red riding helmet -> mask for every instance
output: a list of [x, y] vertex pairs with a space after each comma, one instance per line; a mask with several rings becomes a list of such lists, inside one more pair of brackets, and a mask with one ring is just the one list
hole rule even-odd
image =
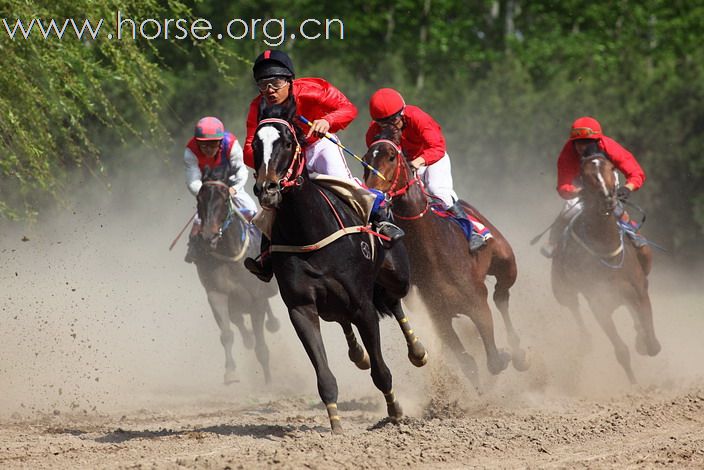
[[209, 141], [222, 140], [225, 135], [224, 124], [217, 118], [208, 116], [199, 120], [195, 128], [194, 136], [197, 141]]
[[399, 92], [391, 88], [382, 88], [375, 92], [372, 96], [369, 103], [369, 111], [373, 120], [382, 120], [400, 112], [405, 108], [405, 101]]
[[598, 140], [603, 136], [600, 123], [596, 119], [586, 116], [578, 118], [574, 121], [571, 127], [569, 140], [571, 141], [581, 139], [587, 139]]

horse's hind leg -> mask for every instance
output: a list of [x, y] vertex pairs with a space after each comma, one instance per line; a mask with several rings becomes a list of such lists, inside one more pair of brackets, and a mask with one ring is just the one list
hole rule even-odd
[[509, 308], [510, 287], [515, 283], [517, 272], [515, 263], [508, 260], [504, 260], [497, 268], [497, 270], [494, 274], [496, 281], [493, 297], [494, 302], [501, 314], [506, 328], [508, 341], [511, 348], [512, 362], [515, 369], [519, 371], [526, 371], [529, 367], [529, 363], [527, 359], [525, 350], [520, 347], [520, 339], [515, 330], [510, 317]]
[[234, 334], [230, 326], [230, 318], [228, 304], [228, 296], [224, 293], [213, 291], [207, 291], [207, 297], [216, 322], [221, 331], [220, 340], [225, 352], [225, 367], [224, 382], [226, 385], [238, 381], [235, 362], [232, 353], [232, 349], [234, 338]]
[[338, 388], [336, 380], [329, 367], [324, 345], [322, 339], [318, 314], [312, 306], [303, 306], [290, 309], [289, 314], [292, 324], [308, 355], [316, 372], [318, 391], [322, 401], [326, 406], [331, 426], [332, 432], [338, 434], [343, 432], [337, 408]]
[[[465, 350], [464, 346], [460, 340], [452, 326], [452, 317], [448, 314], [442, 317], [436, 317], [434, 318], [437, 331], [441, 339], [448, 348], [454, 353], [457, 360], [464, 375], [468, 378], [479, 394], [483, 393], [479, 379], [477, 363], [473, 356]], [[438, 312], [449, 312], [446, 310], [435, 310]]]
[[627, 346], [618, 333], [612, 317], [613, 309], [605, 308], [597, 303], [590, 301], [590, 305], [595, 315], [596, 319], [606, 334], [613, 345], [615, 354], [618, 361], [626, 373], [631, 384], [634, 385], [637, 383], [631, 367], [630, 354]]
[[269, 350], [265, 341], [264, 324], [266, 314], [265, 311], [268, 306], [266, 300], [259, 300], [253, 304], [253, 311], [250, 315], [255, 339], [255, 355], [263, 370], [265, 382], [268, 386], [271, 382], [271, 375], [269, 361]]
[[244, 317], [238, 304], [238, 300], [231, 295], [228, 297], [229, 307], [229, 318], [231, 323], [236, 326], [241, 335], [243, 346], [247, 349], [252, 349], [254, 345], [254, 341], [252, 333], [245, 324]]
[[365, 370], [371, 367], [369, 356], [363, 346], [359, 344], [353, 329], [349, 322], [345, 322], [341, 324], [346, 341], [348, 345], [348, 358], [360, 369]]
[[371, 365], [371, 373], [372, 379], [375, 385], [384, 395], [386, 402], [388, 415], [392, 422], [396, 423], [402, 418], [403, 414], [400, 404], [396, 401], [392, 386], [392, 376], [390, 371], [384, 361], [381, 350], [381, 344], [379, 326], [376, 310], [370, 302], [370, 309], [366, 312], [362, 312], [362, 318], [356, 324], [363, 342], [369, 354]]
[[408, 356], [411, 363], [417, 367], [421, 367], [427, 363], [427, 351], [414, 332], [402, 307], [400, 299], [394, 298], [387, 294], [384, 288], [375, 284], [374, 293], [374, 304], [382, 313], [391, 314], [395, 317], [406, 339], [408, 351]]
[[487, 367], [492, 374], [496, 375], [502, 371], [507, 367], [511, 357], [509, 353], [502, 349], [498, 349], [495, 342], [492, 314], [487, 301], [488, 292], [484, 282], [477, 282], [474, 288], [473, 305], [469, 305], [465, 311], [474, 323], [478, 330], [483, 342], [487, 356]]

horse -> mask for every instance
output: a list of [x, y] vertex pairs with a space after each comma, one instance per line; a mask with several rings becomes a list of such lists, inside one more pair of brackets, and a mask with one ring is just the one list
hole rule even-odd
[[[332, 432], [336, 434], [343, 431], [337, 408], [338, 388], [336, 380], [329, 367], [320, 329], [320, 319], [341, 324], [348, 344], [350, 358], [361, 368], [370, 367], [373, 383], [384, 395], [390, 421], [396, 423], [404, 415], [392, 388], [392, 375], [382, 356], [379, 323], [380, 316], [394, 316], [400, 324], [408, 343], [409, 357], [416, 366], [425, 364], [427, 354], [410, 327], [401, 306], [401, 300], [408, 292], [410, 275], [407, 255], [401, 243], [385, 251], [377, 238], [372, 239], [364, 222], [339, 195], [314, 183], [309, 176], [301, 143], [305, 141], [301, 129], [295, 122], [295, 107], [275, 105], [263, 109], [252, 144], [256, 171], [255, 193], [264, 209], [275, 213], [270, 240], [272, 244], [270, 250], [273, 269], [282, 298], [288, 309], [291, 322], [315, 369], [319, 395], [326, 407]], [[364, 346], [358, 344], [352, 326], [356, 326]]]
[[600, 152], [581, 159], [580, 169], [582, 188], [580, 195], [583, 208], [574, 215], [568, 224], [561, 242], [556, 249], [552, 262], [552, 291], [558, 302], [570, 310], [578, 324], [583, 338], [588, 337], [579, 309], [578, 294], [582, 293], [597, 321], [613, 345], [616, 357], [632, 385], [636, 381], [631, 365], [628, 347], [620, 337], [612, 318], [614, 310], [620, 306], [626, 306], [631, 313], [636, 331], [635, 350], [642, 355], [656, 356], [661, 349], [654, 330], [652, 308], [648, 292], [648, 275], [652, 262], [652, 251], [648, 245], [638, 250], [630, 242], [624, 242], [624, 234], [614, 213], [619, 205], [616, 195], [617, 181], [613, 163]]
[[[517, 278], [517, 268], [514, 254], [507, 240], [479, 211], [464, 201], [460, 201], [466, 213], [475, 217], [490, 229], [493, 236], [479, 251], [470, 252], [467, 240], [458, 224], [435, 213], [432, 209], [422, 183], [401, 151], [401, 131], [394, 126], [383, 126], [379, 136], [368, 148], [363, 160], [382, 174], [383, 178], [365, 169], [365, 185], [385, 193], [390, 202], [395, 221], [406, 233], [404, 241], [409, 253], [412, 271], [412, 284], [417, 286], [421, 297], [429, 308], [431, 319], [442, 341], [456, 355], [463, 372], [480, 394], [481, 390], [476, 360], [466, 351], [452, 325], [452, 319], [460, 314], [467, 316], [474, 322], [482, 339], [486, 353], [488, 370], [495, 375], [505, 369], [510, 360], [518, 371], [526, 371], [529, 366], [525, 352], [520, 346], [520, 340], [512, 324], [509, 313], [509, 290]], [[496, 281], [493, 298], [505, 322], [511, 353], [498, 348], [495, 343], [492, 313], [487, 301], [488, 290], [484, 282], [488, 274], [494, 276]]]
[[[244, 346], [248, 349], [254, 348], [257, 359], [261, 366], [266, 384], [271, 384], [271, 374], [269, 364], [269, 352], [264, 335], [264, 325], [270, 333], [279, 330], [279, 323], [273, 314], [268, 300], [278, 294], [275, 286], [264, 284], [252, 278], [241, 262], [250, 244], [258, 246], [259, 240], [252, 241], [253, 235], [248, 229], [248, 222], [231, 201], [227, 181], [229, 174], [227, 169], [220, 167], [213, 169], [207, 167], [202, 177], [202, 185], [197, 195], [197, 209], [201, 222], [200, 235], [194, 240], [197, 255], [194, 262], [201, 283], [205, 289], [210, 307], [220, 331], [220, 339], [225, 352], [225, 368], [224, 381], [226, 385], [238, 381], [232, 350], [234, 336], [230, 323], [234, 324], [240, 332]], [[252, 332], [244, 325], [244, 313], [250, 313]]]

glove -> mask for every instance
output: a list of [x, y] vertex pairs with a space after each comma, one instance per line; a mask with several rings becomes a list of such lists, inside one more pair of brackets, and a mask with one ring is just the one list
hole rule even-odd
[[627, 186], [622, 186], [617, 189], [616, 193], [616, 197], [621, 201], [626, 201], [630, 195], [631, 191]]

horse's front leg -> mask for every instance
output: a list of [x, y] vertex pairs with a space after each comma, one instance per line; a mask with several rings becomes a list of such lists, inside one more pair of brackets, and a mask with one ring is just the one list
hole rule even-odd
[[388, 415], [392, 422], [396, 423], [402, 418], [403, 414], [400, 404], [396, 401], [392, 386], [392, 378], [391, 373], [384, 361], [381, 350], [381, 344], [378, 319], [376, 310], [370, 301], [366, 312], [362, 312], [359, 320], [355, 323], [359, 331], [363, 342], [369, 354], [371, 365], [371, 373], [372, 379], [375, 385], [384, 395], [386, 402]]
[[614, 308], [607, 307], [599, 301], [589, 297], [588, 301], [597, 321], [604, 331], [613, 345], [615, 354], [618, 361], [626, 373], [629, 380], [632, 385], [637, 384], [631, 365], [630, 354], [627, 346], [618, 333], [612, 317]]
[[220, 340], [225, 352], [225, 367], [224, 382], [226, 385], [239, 381], [236, 372], [236, 365], [232, 353], [232, 349], [234, 338], [234, 334], [230, 326], [230, 318], [228, 306], [228, 296], [220, 291], [207, 290], [207, 298], [216, 322], [221, 331]]
[[331, 427], [333, 433], [338, 434], [343, 432], [337, 408], [338, 388], [336, 380], [329, 367], [320, 329], [319, 317], [317, 311], [313, 305], [297, 306], [289, 309], [289, 315], [294, 328], [310, 359], [316, 372], [318, 392], [327, 409]]

